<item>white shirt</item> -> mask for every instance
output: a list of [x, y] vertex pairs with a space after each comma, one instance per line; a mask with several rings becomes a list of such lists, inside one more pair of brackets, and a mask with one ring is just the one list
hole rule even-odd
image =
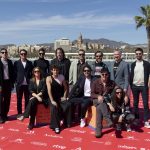
[[84, 96], [90, 97], [91, 95], [91, 80], [87, 78], [85, 79], [84, 90]]
[[[23, 79], [22, 85], [27, 85], [27, 82], [25, 76], [24, 77], [24, 81]], [[23, 65], [24, 69], [26, 66], [26, 61], [21, 61]]]
[[144, 72], [143, 61], [136, 61], [136, 65], [134, 69], [134, 75], [133, 80], [133, 84], [137, 86], [144, 86]]

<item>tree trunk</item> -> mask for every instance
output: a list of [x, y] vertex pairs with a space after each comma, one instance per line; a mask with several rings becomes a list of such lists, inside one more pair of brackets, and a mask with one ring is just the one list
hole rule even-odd
[[150, 63], [150, 26], [148, 26], [147, 28], [146, 26], [147, 34], [148, 43], [147, 52], [147, 59]]

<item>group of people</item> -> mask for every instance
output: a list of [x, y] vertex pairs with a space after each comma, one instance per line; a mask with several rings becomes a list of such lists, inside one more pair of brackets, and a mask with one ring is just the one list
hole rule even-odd
[[[144, 110], [144, 127], [150, 128], [150, 125], [148, 121], [149, 117], [149, 107], [148, 102], [150, 66], [149, 62], [145, 61], [143, 58], [143, 49], [139, 48], [135, 50], [136, 61], [132, 63], [130, 68], [128, 63], [123, 60], [121, 51], [117, 50], [114, 51], [114, 60], [108, 67], [102, 60], [104, 54], [100, 51], [95, 52], [95, 61], [91, 63], [87, 62], [85, 56], [85, 52], [82, 48], [78, 52], [78, 59], [71, 62], [65, 55], [63, 48], [57, 48], [55, 52], [55, 58], [50, 62], [44, 58], [45, 54], [45, 49], [43, 48], [39, 49], [39, 58], [32, 63], [32, 62], [27, 59], [27, 52], [25, 49], [21, 49], [19, 53], [20, 59], [13, 63], [8, 57], [7, 49], [2, 48], [0, 52], [1, 53], [0, 64], [0, 123], [3, 123], [8, 120], [8, 114], [10, 105], [11, 93], [12, 89], [16, 86], [17, 104], [17, 109], [18, 113], [17, 118], [19, 120], [23, 120], [28, 117], [30, 118], [28, 128], [29, 130], [33, 129], [34, 125], [37, 107], [37, 103], [43, 103], [46, 107], [50, 106], [50, 128], [54, 130], [56, 134], [60, 133], [62, 124], [66, 127], [71, 127], [75, 112], [78, 111], [78, 117], [80, 120], [80, 127], [86, 127], [86, 121], [85, 117], [88, 107], [94, 105], [96, 108], [96, 122], [95, 137], [99, 139], [102, 135], [102, 122], [104, 118], [107, 122], [107, 126], [110, 127], [115, 124], [116, 128], [116, 138], [121, 136], [122, 125], [126, 125], [127, 131], [131, 131], [131, 125], [135, 119], [139, 119], [139, 109], [138, 111], [139, 98], [140, 92], [142, 95]], [[134, 101], [133, 106], [133, 114], [130, 110], [130, 88], [132, 91]], [[25, 111], [22, 111], [22, 100], [23, 94], [25, 101]]]

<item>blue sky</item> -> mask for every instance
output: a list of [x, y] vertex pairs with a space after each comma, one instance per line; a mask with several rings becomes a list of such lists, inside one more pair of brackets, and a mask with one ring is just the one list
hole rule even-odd
[[150, 4], [150, 0], [0, 0], [0, 44], [4, 44], [13, 43], [19, 45], [24, 44], [28, 44], [47, 43], [52, 42], [63, 37], [68, 38], [72, 41], [73, 40], [77, 39], [81, 31], [83, 38], [97, 39], [102, 38], [106, 38], [111, 40], [120, 41], [126, 42], [132, 44], [142, 43], [146, 43], [147, 41], [145, 29], [144, 27], [140, 28], [137, 30], [135, 26], [134, 15], [140, 15], [140, 6], [144, 6]]

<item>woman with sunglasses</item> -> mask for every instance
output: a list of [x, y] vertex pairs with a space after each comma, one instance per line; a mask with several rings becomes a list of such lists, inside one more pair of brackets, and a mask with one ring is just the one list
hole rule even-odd
[[114, 91], [112, 95], [111, 101], [112, 107], [110, 107], [110, 109], [112, 112], [112, 117], [114, 121], [114, 122], [116, 125], [116, 137], [122, 137], [121, 134], [121, 126], [123, 122], [127, 127], [127, 130], [128, 132], [132, 130], [131, 129], [130, 126], [133, 122], [135, 118], [135, 117], [132, 113], [131, 115], [130, 108], [130, 102], [128, 97], [125, 93], [122, 88], [118, 87], [117, 86], [114, 90]]
[[30, 97], [29, 102], [24, 113], [20, 117], [16, 118], [21, 121], [22, 121], [26, 118], [30, 116], [30, 119], [28, 127], [29, 130], [32, 130], [34, 126], [36, 112], [37, 108], [37, 104], [43, 102], [46, 107], [48, 105], [48, 101], [46, 101], [46, 83], [44, 78], [42, 78], [41, 71], [39, 67], [35, 67], [33, 70], [33, 77], [30, 81], [29, 88], [30, 93]]

